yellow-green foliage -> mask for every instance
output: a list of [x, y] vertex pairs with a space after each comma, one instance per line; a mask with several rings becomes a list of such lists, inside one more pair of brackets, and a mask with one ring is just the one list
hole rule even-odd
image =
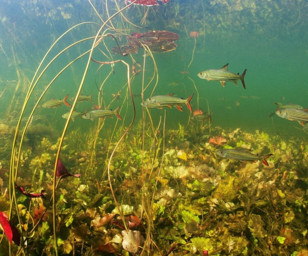
[[231, 201], [235, 198], [237, 194], [236, 190], [237, 182], [233, 176], [227, 176], [226, 179], [222, 180], [219, 184], [216, 189], [213, 193], [213, 197], [219, 199], [223, 200], [226, 202]]
[[191, 239], [191, 243], [190, 247], [191, 253], [195, 253], [194, 254], [197, 252], [202, 253], [202, 252], [207, 250], [209, 253], [213, 252], [213, 251], [216, 246], [216, 242], [211, 238], [197, 237], [195, 237]]

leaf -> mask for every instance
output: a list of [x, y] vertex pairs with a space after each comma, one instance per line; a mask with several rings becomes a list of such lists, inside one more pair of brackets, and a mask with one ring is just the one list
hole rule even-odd
[[129, 216], [125, 218], [128, 219], [128, 225], [130, 229], [139, 227], [142, 223], [142, 222], [139, 217], [132, 215]]
[[38, 233], [40, 237], [44, 237], [49, 230], [50, 230], [48, 222], [42, 222], [42, 224], [38, 229]]
[[122, 245], [124, 250], [134, 254], [138, 251], [141, 241], [141, 236], [140, 231], [136, 231], [128, 230], [129, 231], [123, 230], [122, 232], [123, 240]]
[[191, 223], [193, 222], [200, 223], [200, 220], [198, 216], [186, 210], [183, 210], [181, 213], [182, 218], [185, 224], [186, 223]]
[[109, 213], [105, 215], [106, 216], [100, 217], [99, 215], [94, 219], [91, 221], [91, 226], [93, 226], [97, 228], [103, 226], [107, 224], [112, 220], [115, 215], [116, 214]]
[[8, 239], [10, 243], [11, 244], [12, 244], [13, 234], [13, 232], [10, 224], [7, 219], [3, 213], [3, 212], [0, 211], [0, 223], [4, 231], [4, 232]]
[[278, 235], [277, 240], [280, 244], [284, 244], [284, 243], [286, 239], [285, 237], [279, 236]]
[[116, 253], [116, 251], [112, 245], [112, 243], [108, 243], [100, 246], [95, 250], [100, 251], [101, 251], [109, 253]]
[[191, 239], [191, 251], [192, 253], [196, 253], [197, 251], [201, 252], [208, 251], [213, 251], [215, 243], [214, 243], [212, 239], [208, 238], [200, 237], [195, 237]]
[[[120, 205], [120, 207], [119, 207], [121, 212], [122, 212], [123, 215], [128, 215], [133, 214], [134, 207], [133, 206], [122, 204], [124, 205]], [[119, 214], [119, 209], [116, 207], [112, 212], [112, 213], [117, 214]]]
[[63, 250], [65, 253], [66, 254], [70, 254], [73, 248], [70, 242], [69, 241], [65, 241], [63, 245]]
[[73, 223], [74, 219], [74, 215], [72, 213], [67, 220], [66, 218], [65, 225], [67, 227], [69, 226]]
[[73, 176], [78, 178], [82, 175], [78, 174], [72, 174], [68, 172], [68, 171], [64, 165], [61, 161], [60, 158], [58, 158], [56, 172], [56, 176], [58, 177], [65, 178], [71, 176]]

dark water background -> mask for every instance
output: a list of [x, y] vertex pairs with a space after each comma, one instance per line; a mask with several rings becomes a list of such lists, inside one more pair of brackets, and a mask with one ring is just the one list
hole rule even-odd
[[[154, 54], [159, 72], [159, 81], [155, 94], [164, 94], [173, 93], [177, 96], [186, 98], [194, 91], [193, 108], [197, 108], [197, 94], [189, 77], [193, 78], [200, 95], [200, 108], [207, 111], [207, 100], [213, 115], [213, 125], [232, 129], [240, 127], [244, 130], [252, 132], [259, 130], [285, 137], [293, 136], [307, 138], [299, 124], [275, 117], [268, 118], [275, 109], [275, 102], [298, 104], [308, 108], [308, 81], [307, 77], [308, 63], [308, 2], [299, 0], [259, 1], [244, 0], [240, 1], [215, 0], [207, 1], [187, 1], [171, 0], [168, 4], [150, 8], [146, 22], [141, 30], [123, 23], [118, 16], [114, 21], [117, 28], [130, 28], [129, 32], [146, 32], [150, 30], [169, 30], [180, 34], [177, 50], [171, 52]], [[85, 25], [71, 33], [61, 41], [51, 53], [55, 54], [65, 46], [82, 38], [95, 35], [101, 22], [95, 14], [87, 1], [11, 1], [1, 0], [0, 5], [0, 80], [1, 104], [0, 119], [6, 121], [18, 116], [25, 93], [26, 88], [15, 91], [16, 70], [22, 71], [30, 81], [42, 57], [56, 38], [73, 25], [86, 21], [96, 22], [96, 25]], [[85, 64], [84, 58], [63, 74], [53, 85], [44, 98], [43, 102], [53, 97], [62, 98], [68, 93], [71, 98], [76, 92]], [[209, 82], [198, 78], [197, 73], [207, 69], [218, 68], [229, 62], [229, 70], [235, 73], [241, 73], [247, 68], [245, 80], [247, 89], [243, 89], [240, 83], [238, 87], [229, 82], [224, 89], [218, 82]], [[108, 81], [104, 90], [106, 105], [111, 99], [111, 94], [116, 93], [125, 82], [126, 77], [124, 66], [116, 65], [114, 73]], [[63, 65], [91, 46], [92, 41], [88, 41], [63, 56], [46, 74], [42, 79], [41, 88], [49, 81]], [[96, 72], [98, 65], [92, 65], [86, 80], [86, 85], [82, 94], [91, 94], [96, 102], [98, 90], [97, 85], [109, 73], [105, 70]], [[61, 131], [65, 121], [60, 116], [70, 109], [63, 107], [55, 109], [39, 109], [37, 113], [46, 123], [55, 124]], [[189, 111], [184, 106], [184, 114], [174, 109], [167, 111], [167, 128], [178, 128], [178, 123], [187, 124]], [[138, 26], [147, 9], [139, 6], [133, 6], [123, 14]], [[192, 31], [197, 31], [201, 34], [196, 40], [196, 50], [192, 65], [188, 68], [195, 40], [188, 35]], [[106, 19], [105, 1], [93, 1], [99, 13]], [[141, 92], [141, 74], [135, 78], [132, 86], [135, 95]], [[87, 120], [78, 120], [72, 126], [86, 128], [94, 124]], [[92, 103], [82, 103], [77, 110], [84, 111], [91, 108]], [[137, 117], [141, 117], [140, 97], [136, 97]], [[133, 57], [142, 64], [142, 49]], [[110, 14], [115, 11], [114, 1], [108, 1]], [[162, 110], [152, 110], [153, 115], [157, 117], [162, 114]], [[108, 47], [115, 47], [114, 40], [106, 40]], [[130, 62], [129, 58], [114, 54], [114, 59], [121, 58]], [[153, 73], [149, 63], [147, 77]], [[41, 89], [30, 99], [34, 102]], [[118, 106], [116, 101], [111, 108]], [[124, 1], [118, 1], [122, 7]], [[182, 75], [181, 71], [189, 71]], [[13, 99], [13, 107], [9, 107]], [[149, 96], [150, 90], [144, 96]], [[114, 123], [115, 118], [109, 122]]]

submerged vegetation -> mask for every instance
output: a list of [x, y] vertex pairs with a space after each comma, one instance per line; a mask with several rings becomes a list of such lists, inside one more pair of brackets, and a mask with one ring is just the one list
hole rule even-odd
[[[15, 91], [1, 92], [0, 97], [7, 94], [12, 100], [0, 125], [1, 150], [0, 171], [0, 226], [3, 230], [0, 239], [0, 255], [225, 255], [307, 255], [308, 240], [307, 233], [308, 149], [306, 137], [285, 139], [259, 130], [251, 133], [239, 128], [231, 129], [213, 126], [210, 104], [201, 96], [194, 80], [186, 69], [181, 72], [193, 85], [191, 92], [181, 91], [180, 98], [170, 95], [160, 95], [157, 89], [163, 85], [159, 68], [159, 56], [177, 51], [179, 26], [195, 7], [183, 15], [178, 1], [158, 1], [158, 7], [151, 7], [155, 0], [89, 2], [97, 21], [75, 24], [55, 40], [45, 54], [30, 80], [19, 67], [17, 58], [13, 62], [18, 78]], [[259, 7], [252, 1], [238, 1], [235, 5], [219, 0], [200, 3], [201, 8], [223, 8], [221, 14], [213, 15], [212, 24], [220, 24], [218, 31], [226, 24], [224, 12], [245, 10], [254, 13]], [[199, 12], [192, 17], [199, 23], [197, 32], [191, 22], [180, 32], [194, 43], [187, 59], [187, 70], [194, 61], [198, 37], [205, 36], [205, 27], [210, 36], [218, 32], [205, 23], [204, 13]], [[70, 5], [65, 5], [62, 9], [55, 10], [47, 16], [54, 19], [58, 10], [64, 19], [70, 19]], [[246, 153], [245, 157], [230, 157], [216, 153], [233, 149]], [[170, 115], [175, 112], [185, 116], [172, 127]], [[156, 30], [144, 31], [147, 24], [157, 25]], [[272, 13], [265, 8], [260, 17], [266, 17]], [[306, 13], [299, 12], [297, 24], [301, 22]], [[206, 102], [207, 112], [201, 110], [201, 101]], [[162, 16], [163, 29], [158, 30], [158, 21]], [[267, 6], [269, 1], [261, 1]], [[167, 9], [168, 3], [174, 7]]]
[[[101, 138], [97, 140], [96, 169], [86, 170], [92, 164], [86, 147], [81, 151], [73, 146], [76, 134], [72, 133], [67, 135], [61, 154], [63, 161], [72, 174], [81, 173], [80, 178], [68, 177], [59, 181], [57, 189], [57, 242], [59, 254], [100, 255], [104, 252], [117, 255], [125, 255], [125, 251], [135, 254], [140, 254], [147, 243], [151, 255], [202, 255], [206, 252], [210, 255], [266, 255], [270, 254], [287, 255], [307, 255], [307, 228], [304, 224], [307, 217], [307, 177], [305, 171], [307, 164], [308, 151], [307, 144], [296, 140], [287, 142], [259, 131], [253, 135], [239, 130], [225, 131], [220, 128], [212, 128], [212, 134], [220, 134], [226, 138], [228, 147], [240, 146], [260, 152], [266, 147], [273, 153], [273, 157], [268, 159], [269, 167], [259, 162], [241, 162], [222, 158], [212, 153], [220, 146], [209, 143], [209, 137], [200, 135], [206, 133], [208, 127], [200, 125], [201, 132], [196, 134], [190, 127], [167, 131], [165, 137], [166, 149], [147, 150], [141, 151], [142, 141], [141, 137], [127, 137], [118, 150], [111, 167], [113, 188], [119, 204], [118, 208], [110, 194], [108, 182], [104, 177], [108, 147], [114, 147]], [[50, 197], [52, 190], [52, 169], [57, 147], [44, 136], [36, 149], [24, 151], [21, 166], [28, 170], [18, 177], [16, 183], [33, 192], [40, 192], [43, 187], [46, 191], [46, 198], [30, 198], [17, 191], [17, 201], [23, 236], [27, 243], [23, 250], [26, 255], [50, 254], [53, 250], [52, 233], [52, 217]], [[8, 211], [7, 195], [2, 184], [1, 210]], [[149, 228], [151, 232], [149, 240], [146, 240]], [[7, 244], [2, 242], [2, 248], [7, 250]], [[2, 162], [2, 170], [9, 164]], [[13, 216], [11, 223], [16, 223], [17, 219]], [[139, 133], [135, 128], [130, 133]], [[7, 177], [3, 176], [4, 182], [7, 183]], [[293, 147], [298, 142], [300, 147]], [[121, 213], [125, 219], [119, 218]]]

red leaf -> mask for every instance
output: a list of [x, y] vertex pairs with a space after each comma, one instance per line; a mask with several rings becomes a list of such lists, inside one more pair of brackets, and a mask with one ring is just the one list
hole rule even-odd
[[139, 217], [132, 215], [131, 214], [128, 218], [128, 225], [130, 229], [138, 227], [142, 224], [142, 222]]
[[11, 226], [13, 234], [13, 241], [14, 241], [16, 245], [20, 245], [20, 234], [18, 230], [15, 226]]
[[5, 234], [7, 237], [10, 243], [11, 244], [12, 244], [13, 234], [13, 232], [10, 224], [7, 219], [3, 213], [3, 212], [0, 211], [0, 224], [1, 224]]
[[61, 161], [59, 157], [57, 163], [56, 176], [59, 177], [64, 178], [70, 176], [79, 177], [82, 175], [78, 174], [74, 174], [74, 175], [68, 172], [68, 171], [64, 165]]
[[19, 190], [22, 194], [28, 197], [33, 198], [40, 197], [45, 198], [46, 196], [46, 194], [44, 190], [41, 190], [41, 193], [30, 193], [26, 192], [24, 188], [20, 186], [15, 185], [15, 188]]
[[116, 253], [116, 251], [112, 245], [111, 243], [107, 243], [107, 244], [99, 246], [96, 250], [99, 251], [101, 251], [109, 253]]

